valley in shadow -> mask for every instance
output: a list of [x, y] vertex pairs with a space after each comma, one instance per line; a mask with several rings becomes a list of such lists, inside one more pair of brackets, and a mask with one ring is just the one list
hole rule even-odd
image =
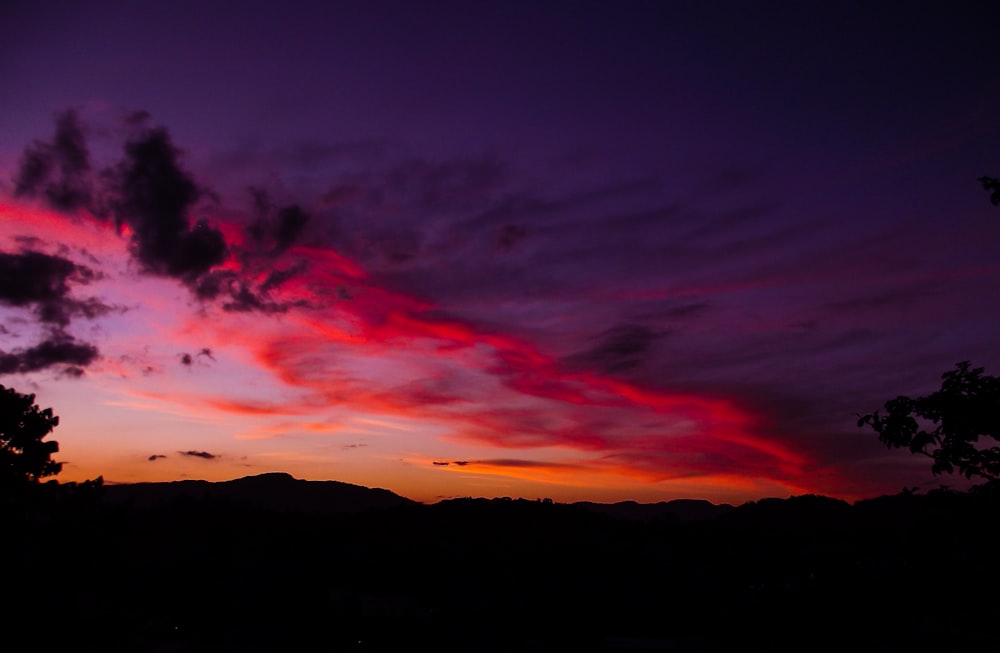
[[342, 483], [300, 481], [282, 473], [217, 483], [195, 481], [111, 486], [42, 483], [31, 496], [7, 497], [0, 503], [5, 580], [0, 617], [7, 641], [35, 642], [33, 650], [98, 651], [585, 651], [864, 651], [998, 650], [1000, 642], [989, 597], [1000, 579], [1000, 562], [993, 553], [1000, 496], [998, 490], [909, 492], [852, 503], [811, 495], [728, 506], [688, 500], [655, 504], [561, 504], [545, 500], [464, 498], [424, 505], [387, 492]]

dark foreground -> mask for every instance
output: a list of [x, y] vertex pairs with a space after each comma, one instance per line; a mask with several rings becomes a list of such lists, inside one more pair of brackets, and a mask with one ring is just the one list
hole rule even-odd
[[1000, 646], [995, 597], [1000, 577], [1000, 557], [996, 552], [1000, 497], [996, 492], [903, 494], [856, 503], [812, 496], [758, 502], [699, 518], [671, 513], [622, 519], [584, 506], [520, 500], [452, 500], [428, 506], [402, 501], [397, 506], [332, 512], [280, 510], [233, 497], [191, 492], [156, 501], [108, 500], [107, 496], [80, 496], [52, 491], [48, 496], [3, 503], [3, 587], [0, 620], [4, 641], [25, 643], [5, 650], [60, 651], [548, 651], [998, 651]]

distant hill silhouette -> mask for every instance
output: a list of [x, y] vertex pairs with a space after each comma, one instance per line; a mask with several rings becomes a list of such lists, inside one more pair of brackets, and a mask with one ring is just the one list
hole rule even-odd
[[[43, 650], [102, 651], [246, 651], [387, 652], [414, 649], [450, 653], [501, 653], [508, 651], [652, 652], [840, 653], [847, 650], [911, 653], [923, 651], [1000, 651], [992, 601], [976, 598], [1000, 581], [1000, 561], [991, 555], [1000, 511], [1000, 486], [973, 492], [906, 492], [854, 503], [816, 495], [761, 499], [735, 507], [694, 500], [642, 504], [556, 503], [543, 500], [460, 498], [425, 505], [379, 489], [328, 481], [305, 481], [278, 472], [222, 482], [192, 481], [105, 486], [105, 501], [45, 501], [47, 486], [32, 506], [0, 505], [8, 593], [0, 624], [10, 642], [44, 635]], [[925, 610], [913, 605], [924, 597], [950, 597]]]
[[202, 500], [223, 500], [282, 513], [328, 515], [347, 514], [412, 505], [417, 503], [382, 488], [372, 488], [335, 481], [312, 481], [297, 479], [286, 473], [276, 472], [244, 477], [228, 481], [214, 482], [195, 480], [108, 485], [105, 492], [105, 501], [112, 503], [129, 503], [138, 508], [146, 508], [184, 498]]
[[588, 502], [577, 502], [573, 505], [621, 519], [644, 521], [675, 520], [684, 522], [689, 521], [713, 519], [734, 510], [734, 506], [727, 504], [713, 504], [707, 500], [693, 499], [678, 499], [666, 502], [650, 503], [640, 503], [633, 501], [625, 501], [611, 504]]
[[788, 525], [792, 524], [800, 526], [821, 524], [832, 525], [844, 524], [852, 512], [852, 505], [843, 500], [820, 495], [806, 494], [784, 498], [765, 498], [760, 500], [746, 502], [725, 515], [725, 519], [732, 523], [766, 525]]
[[[105, 487], [105, 501], [114, 504], [128, 503], [137, 508], [149, 508], [183, 499], [227, 501], [277, 512], [322, 515], [340, 515], [375, 510], [422, 505], [383, 488], [372, 488], [336, 481], [314, 481], [297, 479], [285, 472], [272, 472], [225, 481], [186, 480], [166, 482], [145, 482], [126, 484], [110, 484]], [[669, 520], [682, 522], [713, 519], [734, 510], [731, 504], [715, 504], [701, 499], [678, 499], [665, 502], [643, 503], [628, 501], [614, 503], [578, 502], [567, 505], [619, 519], [634, 521], [658, 521]]]

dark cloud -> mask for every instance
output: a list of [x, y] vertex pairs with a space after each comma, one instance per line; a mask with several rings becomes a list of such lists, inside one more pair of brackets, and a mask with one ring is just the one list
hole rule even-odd
[[[193, 287], [196, 297], [202, 301], [220, 301], [223, 309], [228, 312], [258, 312], [270, 314], [284, 313], [293, 307], [300, 307], [309, 305], [305, 300], [297, 300], [290, 302], [277, 301], [269, 291], [298, 272], [290, 270], [272, 272], [261, 286], [255, 289], [245, 276], [233, 270], [216, 270], [203, 275]], [[287, 273], [288, 277], [284, 279], [280, 278], [283, 273]], [[277, 279], [271, 276], [278, 275]]]
[[293, 244], [303, 231], [310, 218], [297, 204], [280, 210], [278, 214], [273, 236], [278, 251], [283, 251]]
[[289, 267], [282, 269], [275, 269], [269, 273], [265, 280], [260, 286], [260, 292], [265, 293], [278, 288], [287, 281], [300, 275], [306, 270], [307, 265], [303, 260]]
[[0, 373], [23, 373], [36, 371], [62, 364], [68, 365], [64, 372], [72, 376], [80, 376], [82, 372], [81, 368], [90, 364], [100, 356], [98, 350], [94, 345], [77, 341], [71, 336], [57, 330], [45, 340], [35, 346], [10, 352], [0, 352]]
[[18, 307], [32, 307], [40, 321], [65, 327], [75, 315], [91, 319], [104, 315], [115, 309], [94, 298], [80, 300], [70, 297], [71, 283], [84, 285], [99, 277], [95, 271], [63, 257], [30, 250], [19, 253], [0, 252], [0, 303]]
[[499, 467], [526, 468], [567, 468], [571, 469], [579, 467], [576, 465], [519, 459], [490, 459], [477, 461], [477, 464], [481, 464]]
[[661, 334], [641, 325], [623, 324], [611, 328], [605, 331], [597, 338], [598, 343], [589, 350], [568, 357], [564, 360], [572, 367], [593, 368], [605, 373], [618, 373], [628, 371], [641, 365], [650, 354], [653, 346]]
[[217, 458], [220, 456], [203, 451], [187, 450], [189, 451], [181, 451], [179, 452], [181, 455], [200, 458], [208, 460], [212, 460]]
[[98, 358], [98, 349], [93, 345], [78, 341], [64, 331], [74, 317], [93, 319], [116, 309], [93, 297], [81, 300], [70, 295], [72, 285], [85, 285], [100, 276], [95, 271], [63, 257], [30, 250], [17, 253], [0, 252], [0, 304], [31, 309], [39, 321], [50, 326], [47, 339], [31, 347], [0, 353], [0, 373], [25, 373], [65, 364], [62, 373], [68, 377], [81, 377], [85, 367]]
[[204, 301], [213, 301], [222, 296], [228, 296], [230, 293], [230, 285], [239, 283], [240, 279], [239, 275], [235, 271], [229, 270], [217, 270], [208, 273], [202, 276], [193, 287], [193, 291], [198, 299]]
[[161, 459], [167, 458], [167, 456], [166, 455], [158, 454], [154, 454], [149, 456], [147, 460], [150, 461], [155, 461]]
[[52, 142], [48, 143], [37, 141], [25, 150], [15, 180], [15, 195], [29, 197], [42, 196], [56, 209], [71, 210], [90, 206], [92, 199], [89, 153], [76, 111], [69, 110], [59, 115], [56, 121], [56, 131]]
[[224, 310], [230, 312], [247, 312], [282, 313], [288, 310], [288, 305], [278, 302], [272, 301], [266, 293], [255, 292], [243, 279], [238, 278], [227, 285], [228, 299], [221, 304]]
[[579, 468], [576, 465], [519, 459], [483, 459], [485, 460], [466, 461], [462, 460], [454, 461], [433, 461], [432, 464], [436, 466], [448, 466], [453, 465], [458, 466], [483, 465], [497, 467], [526, 468]]
[[0, 252], [0, 301], [13, 306], [23, 306], [36, 303], [62, 300], [69, 292], [69, 280], [77, 271], [77, 267], [71, 260], [34, 251], [28, 251], [18, 254]]
[[67, 326], [74, 316], [83, 317], [87, 319], [93, 319], [116, 311], [120, 312], [126, 309], [108, 305], [94, 297], [83, 300], [78, 300], [71, 298], [66, 298], [59, 302], [46, 302], [38, 304], [36, 312], [40, 320], [44, 322], [57, 324], [63, 327]]
[[114, 306], [106, 304], [94, 296], [83, 300], [72, 300], [66, 303], [67, 312], [65, 316], [77, 316], [92, 319], [106, 315], [113, 312], [125, 312], [127, 308], [119, 306]]
[[226, 259], [228, 250], [222, 233], [199, 219], [192, 228], [189, 214], [203, 193], [188, 173], [179, 166], [179, 154], [165, 128], [145, 129], [125, 146], [125, 158], [113, 172], [115, 195], [112, 207], [119, 226], [126, 225], [131, 229], [131, 252], [147, 271], [192, 282]]
[[[299, 204], [273, 208], [264, 191], [253, 191], [258, 219], [247, 228], [253, 247], [240, 253], [241, 270], [212, 270], [232, 255], [221, 231], [204, 220], [191, 217], [201, 200], [215, 196], [181, 166], [181, 154], [164, 127], [151, 127], [148, 112], [135, 112], [125, 122], [134, 134], [125, 144], [121, 160], [101, 174], [99, 193], [92, 192], [90, 158], [77, 114], [71, 111], [58, 117], [55, 137], [51, 143], [37, 142], [26, 149], [15, 183], [17, 194], [25, 196], [43, 195], [55, 207], [65, 209], [87, 205], [95, 216], [113, 217], [119, 229], [128, 229], [130, 255], [148, 273], [176, 278], [187, 284], [201, 301], [222, 300], [224, 310], [236, 312], [260, 311], [266, 313], [284, 312], [294, 304], [284, 304], [273, 299], [269, 293], [305, 269], [304, 262], [275, 269], [272, 259], [292, 246], [300, 238], [311, 217]], [[41, 320], [65, 325], [73, 313], [92, 318], [112, 310], [94, 299], [82, 302], [65, 299], [65, 279], [71, 274], [82, 277], [89, 268], [49, 261], [41, 280], [55, 278], [45, 287], [7, 290], [9, 304], [17, 300], [16, 293], [38, 295], [39, 291], [47, 287], [62, 301], [42, 304], [44, 298], [35, 299]], [[37, 272], [28, 279], [40, 280]], [[40, 265], [36, 259], [26, 263]]]
[[[99, 277], [95, 271], [66, 258], [29, 250], [18, 253], [0, 252], [0, 304], [31, 309], [38, 320], [49, 327], [48, 336], [36, 345], [11, 351], [0, 351], [0, 372], [5, 374], [33, 372], [62, 365], [61, 373], [65, 376], [77, 378], [83, 376], [85, 367], [97, 360], [99, 353], [94, 345], [79, 341], [64, 331], [74, 316], [92, 319], [116, 310], [94, 297], [81, 300], [70, 296], [71, 285], [84, 285]], [[10, 335], [5, 327], [0, 333]]]
[[197, 358], [206, 358], [212, 361], [216, 361], [210, 348], [202, 348], [198, 353], [193, 355], [185, 352], [181, 354], [180, 359], [181, 364], [185, 366], [191, 366]]
[[310, 216], [298, 205], [292, 205], [275, 210], [264, 192], [260, 190], [253, 190], [253, 195], [258, 217], [248, 228], [248, 233], [259, 247], [263, 248], [271, 255], [279, 254], [293, 245], [302, 233], [310, 220]]
[[11, 239], [20, 245], [22, 251], [27, 250], [37, 250], [44, 249], [46, 243], [39, 237], [28, 235], [16, 235]]

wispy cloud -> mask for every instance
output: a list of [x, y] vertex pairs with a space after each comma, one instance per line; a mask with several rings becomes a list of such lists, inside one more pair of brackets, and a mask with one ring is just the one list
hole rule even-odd
[[186, 451], [179, 451], [178, 453], [183, 456], [205, 459], [206, 460], [215, 460], [220, 456], [204, 451], [188, 450]]

